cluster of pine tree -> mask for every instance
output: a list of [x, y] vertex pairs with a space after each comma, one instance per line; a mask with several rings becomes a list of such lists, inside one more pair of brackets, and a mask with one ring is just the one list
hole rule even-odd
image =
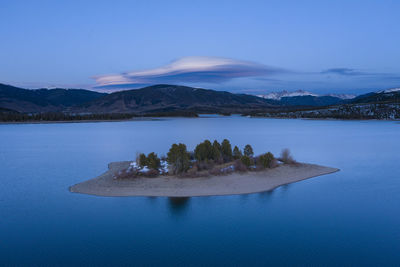
[[138, 160], [138, 165], [141, 167], [148, 167], [149, 169], [158, 170], [161, 166], [161, 161], [157, 154], [153, 152], [152, 152], [147, 155], [147, 156], [144, 154], [143, 153], [139, 154]]
[[220, 163], [218, 164], [230, 162], [234, 160], [241, 160], [247, 163], [246, 165], [250, 166], [252, 161], [251, 161], [254, 155], [253, 148], [249, 144], [245, 146], [243, 152], [236, 146], [233, 149], [228, 139], [224, 139], [221, 144], [216, 140], [211, 144], [210, 140], [205, 140], [205, 141], [197, 145], [194, 151], [194, 158], [199, 162], [207, 162]]
[[[216, 140], [212, 141], [206, 140], [196, 146], [193, 152], [188, 152], [186, 145], [181, 143], [172, 145], [168, 153], [166, 158], [163, 158], [168, 164], [170, 174], [180, 174], [189, 173], [195, 177], [198, 171], [208, 170], [212, 174], [222, 174], [228, 169], [238, 171], [259, 170], [276, 166], [276, 159], [270, 151], [255, 158], [253, 148], [248, 144], [242, 150], [236, 145], [233, 149], [229, 140], [225, 139], [220, 143]], [[147, 156], [142, 153], [137, 156], [137, 163], [141, 168], [146, 167], [157, 175], [160, 174], [161, 161], [155, 152], [151, 152]], [[292, 159], [287, 149], [282, 158], [290, 162]], [[230, 165], [234, 168], [229, 168]]]
[[233, 158], [233, 154], [231, 145], [228, 139], [224, 139], [221, 144], [216, 140], [212, 143], [208, 140], [205, 141], [197, 145], [194, 151], [194, 158], [199, 162], [212, 162], [221, 164], [222, 163], [230, 162]]

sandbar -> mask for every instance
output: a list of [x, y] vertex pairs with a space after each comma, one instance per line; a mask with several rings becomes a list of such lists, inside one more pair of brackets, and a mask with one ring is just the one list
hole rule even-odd
[[227, 175], [202, 177], [198, 178], [183, 178], [174, 176], [164, 175], [154, 178], [149, 178], [143, 177], [127, 179], [114, 179], [114, 174], [128, 167], [131, 161], [124, 161], [122, 162], [113, 162], [108, 165], [108, 171], [97, 177], [74, 185], [69, 188], [70, 192], [100, 196], [154, 196], [177, 197], [209, 196], [224, 195], [247, 194], [268, 191], [280, 186], [339, 171], [340, 169], [312, 164], [300, 163], [294, 165], [288, 164], [284, 164], [272, 169], [268, 169], [261, 171], [254, 171], [242, 173], [235, 172]]

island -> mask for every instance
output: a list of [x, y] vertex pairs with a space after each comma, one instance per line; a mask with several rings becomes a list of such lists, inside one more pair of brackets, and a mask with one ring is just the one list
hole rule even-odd
[[69, 192], [101, 196], [148, 196], [183, 197], [204, 196], [246, 194], [268, 191], [280, 186], [339, 171], [339, 169], [330, 167], [298, 162], [293, 159], [288, 149], [284, 149], [279, 157], [275, 157], [271, 152], [256, 156], [254, 156], [252, 145], [246, 145], [243, 151], [236, 146], [232, 149], [229, 140], [225, 139], [220, 143], [215, 140], [212, 144], [208, 139], [197, 145], [194, 151], [188, 152], [185, 144], [173, 144], [166, 156], [159, 158], [156, 153], [152, 152], [147, 155], [139, 152], [135, 161], [126, 161], [110, 163], [106, 172], [95, 178], [74, 185], [69, 188]]

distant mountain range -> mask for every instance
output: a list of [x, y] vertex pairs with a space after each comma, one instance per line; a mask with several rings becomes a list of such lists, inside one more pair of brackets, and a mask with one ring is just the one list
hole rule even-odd
[[391, 88], [393, 89], [388, 89], [381, 91], [377, 92], [380, 93], [387, 93], [400, 92], [400, 88]]
[[320, 95], [306, 91], [300, 90], [295, 91], [291, 92], [285, 90], [283, 91], [276, 92], [272, 92], [265, 94], [260, 94], [256, 96], [258, 96], [267, 99], [280, 100], [285, 97], [290, 97], [309, 96], [313, 96], [315, 97], [328, 96], [343, 99], [351, 99], [355, 97], [356, 97], [356, 95], [348, 94], [334, 94]]
[[355, 97], [356, 98], [352, 99], [351, 103], [400, 103], [400, 89], [398, 88], [393, 88], [395, 89], [391, 89], [375, 92], [369, 93]]
[[116, 92], [109, 94], [79, 89], [45, 89], [29, 90], [2, 84], [0, 84], [0, 108], [11, 110], [22, 113], [62, 112], [83, 114], [96, 113], [137, 113], [168, 112], [182, 110], [201, 112], [222, 112], [245, 111], [259, 109], [272, 108], [280, 105], [276, 101], [260, 98], [256, 96], [243, 94], [235, 94], [227, 92], [172, 85], [156, 85], [139, 89]]
[[110, 94], [80, 89], [43, 89], [29, 90], [8, 85], [0, 84], [0, 113], [34, 113], [61, 112], [71, 114], [99, 114], [122, 113], [143, 114], [182, 111], [187, 111], [199, 113], [244, 113], [256, 110], [270, 110], [291, 109], [299, 107], [320, 107], [361, 103], [399, 103], [400, 97], [400, 89], [398, 88], [365, 94], [355, 97], [348, 95], [318, 95], [306, 91], [286, 92], [286, 91], [258, 96], [243, 94], [236, 94], [227, 92], [173, 85], [155, 85], [139, 89], [116, 92]]
[[265, 99], [269, 99], [279, 101], [282, 105], [291, 106], [324, 106], [340, 104], [346, 102], [343, 100], [348, 100], [352, 99], [356, 97], [355, 95], [345, 94], [334, 94], [320, 95], [306, 91], [300, 90], [295, 91], [291, 92], [285, 91], [266, 93], [268, 94], [262, 94], [256, 95]]
[[276, 92], [272, 92], [265, 94], [260, 94], [256, 96], [258, 96], [265, 99], [280, 100], [284, 97], [311, 96], [319, 96], [317, 95], [307, 91], [299, 90], [291, 92], [284, 90], [285, 91]]

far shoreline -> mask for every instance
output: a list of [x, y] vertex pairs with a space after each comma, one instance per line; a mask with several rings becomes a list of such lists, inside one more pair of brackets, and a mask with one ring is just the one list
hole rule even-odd
[[255, 116], [250, 116], [247, 118], [253, 118], [253, 119], [257, 118], [258, 119], [273, 119], [280, 120], [284, 119], [291, 120], [304, 120], [309, 121], [307, 120], [314, 121], [347, 121], [351, 122], [356, 121], [387, 121], [400, 122], [400, 119], [379, 119], [373, 118], [357, 119], [353, 119], [333, 118], [328, 118], [330, 117], [324, 118], [313, 118], [301, 117], [297, 118], [287, 117], [275, 117]]
[[176, 117], [136, 117], [138, 118], [128, 119], [108, 120], [75, 120], [55, 121], [16, 121], [10, 122], [4, 121], [0, 121], [0, 125], [13, 124], [52, 124], [73, 123], [91, 123], [112, 122], [117, 122], [138, 121], [157, 121], [162, 119], [173, 118], [178, 118]]
[[[34, 124], [52, 124], [75, 123], [91, 123], [114, 122], [119, 122], [142, 121], [157, 121], [170, 119], [181, 118], [188, 119], [211, 118], [219, 118], [217, 117], [208, 117], [207, 115], [218, 115], [220, 114], [199, 114], [199, 117], [175, 116], [158, 116], [152, 117], [148, 116], [131, 118], [131, 119], [102, 120], [76, 120], [54, 121], [0, 121], [0, 125], [11, 125]], [[219, 116], [222, 118], [231, 117], [232, 115], [236, 115], [240, 117], [245, 117], [253, 119], [263, 119], [286, 120], [294, 120], [317, 121], [347, 121], [351, 122], [360, 121], [379, 121], [396, 122], [400, 122], [400, 119], [348, 119], [326, 118], [301, 118], [279, 117], [273, 117], [251, 116], [244, 116], [240, 114], [232, 114], [231, 116], [221, 115]], [[201, 115], [206, 115], [202, 116]]]
[[313, 164], [300, 163], [293, 165], [285, 164], [275, 168], [256, 172], [234, 173], [225, 175], [195, 178], [182, 178], [174, 176], [161, 176], [154, 178], [135, 178], [127, 180], [114, 179], [114, 174], [130, 165], [130, 161], [110, 163], [108, 170], [100, 176], [69, 187], [70, 192], [90, 195], [112, 197], [142, 196], [147, 197], [183, 197], [232, 195], [258, 193], [272, 190], [280, 186], [297, 182], [319, 176], [330, 174], [339, 171], [339, 169]]

